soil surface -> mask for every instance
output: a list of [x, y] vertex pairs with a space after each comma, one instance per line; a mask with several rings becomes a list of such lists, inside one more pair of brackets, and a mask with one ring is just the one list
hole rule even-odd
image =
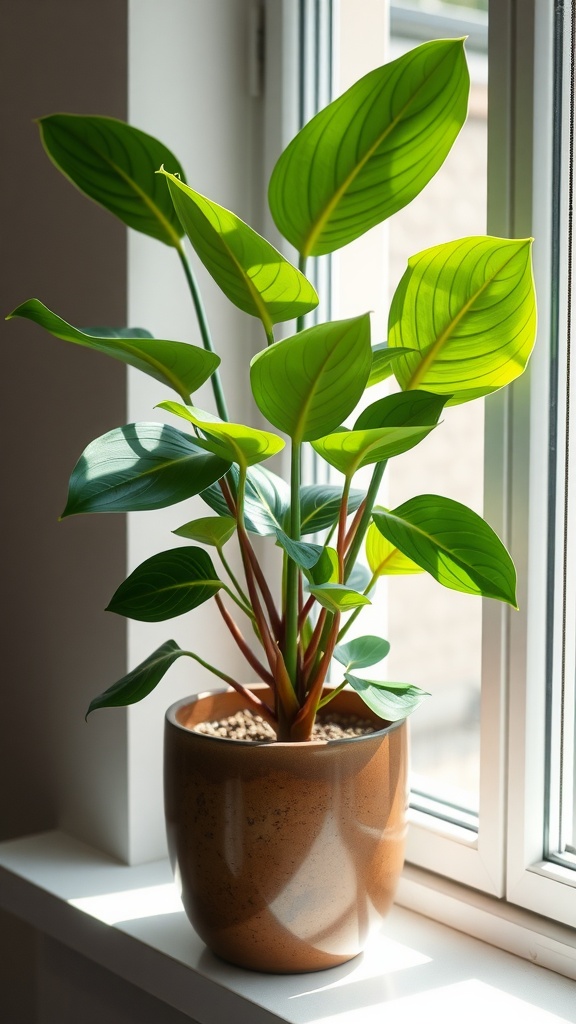
[[[270, 725], [258, 715], [247, 709], [238, 712], [234, 715], [217, 721], [199, 723], [194, 730], [203, 734], [227, 739], [259, 742], [276, 740], [276, 734]], [[374, 723], [356, 716], [343, 716], [333, 713], [321, 717], [314, 725], [312, 741], [321, 741], [346, 738], [368, 734], [375, 731]]]

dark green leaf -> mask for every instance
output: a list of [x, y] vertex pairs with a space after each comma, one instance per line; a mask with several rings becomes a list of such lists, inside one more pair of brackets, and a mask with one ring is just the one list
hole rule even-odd
[[250, 376], [253, 394], [261, 412], [274, 426], [286, 433], [297, 443], [321, 437], [338, 426], [355, 408], [364, 390], [370, 369], [370, 327], [368, 314], [348, 320], [325, 323], [308, 329], [293, 337], [277, 343], [256, 355], [251, 362]]
[[268, 333], [274, 324], [303, 315], [318, 306], [318, 297], [311, 283], [266, 240], [234, 214], [191, 189], [175, 176], [162, 171], [166, 178], [171, 198], [181, 223], [201, 261], [228, 299], [245, 312], [260, 319]]
[[[305, 573], [310, 583], [319, 586], [328, 583], [338, 583], [339, 563], [337, 551], [333, 547], [328, 547], [323, 549], [322, 553], [313, 567]], [[357, 589], [352, 583], [351, 585], [353, 589]]]
[[98, 337], [93, 330], [81, 331], [69, 324], [51, 311], [37, 299], [30, 299], [15, 309], [7, 318], [22, 317], [33, 321], [58, 338], [108, 355], [147, 374], [175, 391], [185, 400], [205, 382], [219, 365], [221, 359], [214, 353], [182, 342], [154, 339], [146, 332], [136, 329], [130, 329], [114, 331], [106, 327]]
[[107, 609], [118, 614], [141, 621], [154, 622], [162, 621], [188, 612], [214, 596], [223, 585], [217, 574], [209, 555], [204, 549], [186, 546], [172, 549], [154, 555], [141, 564], [116, 591]]
[[225, 515], [221, 517], [205, 517], [194, 520], [173, 531], [174, 534], [203, 544], [222, 548], [232, 536], [236, 529], [236, 521], [232, 518]]
[[365, 636], [356, 638], [345, 644], [336, 645], [333, 657], [341, 664], [345, 666], [346, 671], [368, 667], [378, 663], [386, 657], [390, 649], [389, 642], [377, 636]]
[[509, 240], [481, 236], [461, 239], [431, 248], [412, 257], [393, 298], [389, 319], [389, 345], [418, 349], [394, 363], [394, 374], [403, 390], [424, 389], [447, 397], [452, 405], [487, 395], [508, 384], [523, 372], [534, 344], [536, 325], [536, 307], [531, 265], [531, 239]]
[[296, 136], [278, 160], [270, 181], [269, 204], [277, 227], [303, 256], [327, 254], [345, 245], [408, 204], [430, 180], [442, 164], [466, 118], [469, 81], [462, 39], [427, 42], [390, 63], [370, 72], [319, 113]]
[[184, 177], [180, 163], [167, 147], [151, 136], [119, 120], [107, 117], [57, 114], [38, 119], [42, 141], [51, 160], [82, 192], [115, 215], [128, 226], [172, 246], [179, 247], [183, 232], [163, 182], [155, 173], [162, 164]]
[[374, 523], [386, 539], [446, 587], [463, 592], [501, 600], [516, 607], [516, 574], [514, 565], [505, 547], [494, 532], [483, 519], [470, 509], [456, 501], [436, 495], [421, 495], [410, 500], [391, 512], [377, 511], [373, 513]]
[[429, 694], [415, 686], [409, 684], [368, 680], [356, 676], [348, 672], [344, 672], [346, 680], [359, 695], [369, 708], [385, 721], [392, 722], [403, 719], [413, 712]]
[[304, 571], [311, 570], [318, 562], [324, 550], [323, 546], [315, 544], [299, 542], [294, 541], [281, 530], [277, 530], [276, 533], [278, 543], [297, 566]]
[[180, 657], [186, 653], [180, 649], [175, 641], [169, 640], [163, 644], [152, 654], [129, 673], [91, 701], [86, 716], [95, 710], [103, 708], [125, 706], [138, 702], [149, 694], [156, 687], [172, 664]]
[[[300, 491], [301, 535], [319, 532], [333, 526], [338, 520], [342, 495], [342, 488], [333, 485], [316, 484], [303, 486]], [[366, 495], [365, 491], [352, 489], [349, 494], [347, 510], [348, 514], [354, 513], [359, 507]]]
[[80, 513], [146, 511], [169, 506], [192, 496], [225, 474], [231, 464], [198, 447], [189, 436], [165, 424], [153, 423], [136, 423], [117, 428], [91, 442], [82, 454], [71, 475], [67, 504], [61, 518]]

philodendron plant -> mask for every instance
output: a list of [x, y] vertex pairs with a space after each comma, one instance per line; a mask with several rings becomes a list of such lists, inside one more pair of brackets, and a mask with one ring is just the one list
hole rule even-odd
[[[412, 257], [392, 299], [387, 337], [371, 343], [369, 314], [303, 328], [304, 317], [319, 300], [305, 273], [308, 258], [334, 252], [409, 204], [440, 168], [465, 120], [469, 82], [462, 39], [428, 42], [362, 78], [308, 123], [280, 156], [269, 183], [269, 205], [278, 230], [300, 255], [298, 269], [247, 224], [188, 185], [179, 162], [162, 143], [114, 118], [57, 114], [39, 119], [42, 141], [51, 160], [78, 188], [130, 226], [174, 248], [187, 277], [203, 346], [154, 338], [143, 329], [78, 330], [34, 298], [23, 303], [10, 315], [35, 321], [55, 337], [99, 351], [145, 372], [176, 393], [159, 404], [179, 425], [149, 422], [117, 427], [89, 444], [72, 472], [64, 517], [81, 513], [146, 511], [172, 505], [199, 494], [212, 514], [181, 524], [173, 531], [184, 543], [151, 556], [120, 585], [109, 605], [111, 612], [152, 623], [187, 613], [210, 598], [256, 677], [268, 683], [273, 697], [266, 701], [194, 652], [168, 639], [141, 664], [91, 702], [90, 709], [126, 705], [146, 697], [177, 659], [189, 656], [244, 695], [247, 706], [269, 720], [281, 741], [307, 741], [318, 710], [347, 684], [382, 718], [393, 721], [408, 715], [425, 696], [416, 686], [381, 679], [375, 666], [385, 658], [390, 644], [379, 636], [345, 637], [382, 576], [426, 571], [446, 587], [516, 605], [514, 565], [505, 547], [483, 519], [459, 502], [434, 494], [417, 495], [391, 511], [376, 502], [386, 463], [415, 446], [435, 430], [444, 406], [481, 398], [505, 386], [524, 371], [535, 337], [535, 303], [530, 259], [531, 239], [463, 238], [432, 247]], [[250, 362], [249, 379], [255, 403], [272, 430], [230, 422], [206, 315], [183, 242], [184, 235], [227, 299], [262, 323], [264, 348]], [[281, 548], [284, 568], [279, 596], [266, 579], [252, 542], [257, 534]], [[301, 485], [302, 446], [308, 445], [339, 474], [334, 485]], [[355, 412], [366, 389], [392, 376], [400, 388]], [[288, 444], [291, 463], [290, 485], [263, 464]], [[196, 407], [192, 395], [211, 378], [217, 415]], [[233, 570], [225, 550], [233, 541], [239, 545], [242, 573]], [[353, 487], [358, 470], [373, 466], [368, 489]], [[276, 324], [296, 320], [291, 337], [275, 340]], [[332, 688], [325, 685], [332, 664]]]

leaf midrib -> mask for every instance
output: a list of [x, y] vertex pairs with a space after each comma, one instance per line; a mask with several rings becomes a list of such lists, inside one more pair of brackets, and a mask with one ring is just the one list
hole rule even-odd
[[352, 170], [331, 198], [318, 218], [308, 237], [302, 251], [302, 257], [307, 258], [312, 254], [312, 250], [318, 238], [329, 221], [330, 216], [368, 161], [374, 153], [397, 126], [405, 114], [429, 80], [447, 58], [448, 51], [429, 75], [423, 80], [418, 88], [404, 105], [394, 119], [381, 134], [359, 162]]
[[418, 387], [430, 366], [434, 363], [438, 355], [451, 338], [457, 326], [487, 288], [493, 283], [496, 278], [517, 255], [520, 250], [518, 247], [510, 256], [482, 285], [470, 298], [464, 305], [457, 315], [452, 319], [438, 339], [426, 348], [426, 355], [419, 364], [409, 379], [404, 390], [412, 390]]
[[[494, 581], [480, 573], [473, 567], [466, 563], [432, 535], [428, 533], [423, 529], [407, 519], [403, 519], [389, 511], [378, 513], [386, 518], [390, 519], [404, 527], [408, 526], [413, 531], [433, 544], [443, 553], [449, 557], [457, 566], [461, 568], [469, 574], [471, 572], [476, 573], [478, 578], [487, 582], [493, 587], [495, 586]], [[413, 560], [412, 556], [408, 555], [407, 556]]]

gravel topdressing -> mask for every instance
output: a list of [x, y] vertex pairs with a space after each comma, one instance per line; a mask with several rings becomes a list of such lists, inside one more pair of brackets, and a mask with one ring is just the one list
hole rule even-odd
[[[258, 715], [247, 709], [219, 721], [203, 722], [194, 727], [194, 731], [210, 736], [228, 739], [259, 742], [276, 740], [276, 734], [270, 725]], [[357, 716], [343, 716], [333, 713], [324, 716], [314, 724], [312, 741], [321, 741], [346, 738], [368, 734], [375, 731], [373, 723]]]

